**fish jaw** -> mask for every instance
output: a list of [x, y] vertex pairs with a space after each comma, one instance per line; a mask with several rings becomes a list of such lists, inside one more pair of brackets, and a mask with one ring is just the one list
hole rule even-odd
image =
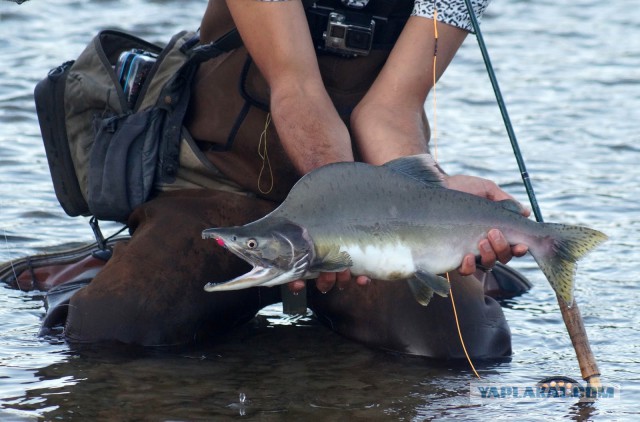
[[270, 285], [269, 282], [279, 278], [283, 272], [279, 269], [274, 267], [268, 268], [255, 265], [251, 271], [227, 282], [216, 283], [212, 282], [208, 283], [204, 286], [204, 290], [208, 292], [239, 290], [251, 287]]
[[212, 292], [216, 291], [237, 290], [258, 286], [274, 286], [309, 277], [313, 275], [308, 272], [315, 255], [312, 241], [309, 237], [305, 228], [286, 220], [274, 219], [266, 222], [262, 228], [260, 222], [240, 227], [220, 228], [214, 228], [203, 231], [202, 235], [203, 239], [213, 238], [218, 245], [225, 248], [254, 267], [251, 271], [228, 282], [216, 283], [208, 283], [205, 287], [205, 291]]
[[250, 272], [247, 273], [227, 282], [217, 283], [209, 283], [205, 285], [204, 289], [208, 292], [238, 290], [256, 286], [269, 287], [286, 283], [300, 279], [309, 278], [305, 276], [310, 265], [310, 254], [305, 254], [290, 268], [285, 269], [276, 267], [263, 267], [259, 265], [255, 265]]

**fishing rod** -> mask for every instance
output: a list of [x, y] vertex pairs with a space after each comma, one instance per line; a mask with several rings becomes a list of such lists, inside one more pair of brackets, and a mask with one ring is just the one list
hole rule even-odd
[[[498, 83], [477, 19], [470, 0], [465, 1], [471, 22], [487, 71], [506, 129], [521, 175], [536, 221], [543, 222], [543, 220], [524, 160], [502, 95]], [[582, 318], [576, 300], [569, 307], [560, 296], [556, 294], [562, 316], [573, 345], [578, 361], [583, 379], [593, 386], [600, 386], [600, 372], [591, 349]]]

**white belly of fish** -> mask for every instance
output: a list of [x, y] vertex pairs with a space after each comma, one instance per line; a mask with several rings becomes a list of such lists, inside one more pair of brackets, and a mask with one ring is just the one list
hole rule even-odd
[[[457, 245], [458, 241], [446, 242], [442, 241], [434, 244], [424, 244], [415, 250], [405, 244], [398, 242], [388, 244], [384, 246], [367, 245], [363, 247], [356, 244], [342, 244], [339, 251], [349, 253], [353, 263], [350, 269], [353, 275], [364, 275], [383, 280], [394, 280], [412, 277], [418, 269], [435, 274], [440, 274], [457, 268], [460, 264], [465, 253], [463, 249]], [[477, 250], [470, 249], [467, 253], [477, 254]]]
[[352, 260], [353, 265], [350, 270], [352, 274], [359, 275], [365, 275], [374, 278], [384, 280], [392, 280], [406, 278], [411, 276], [416, 272], [416, 267], [411, 248], [399, 243], [386, 245], [381, 247], [379, 246], [368, 245], [363, 247], [355, 244], [341, 246], [340, 251], [348, 253]]

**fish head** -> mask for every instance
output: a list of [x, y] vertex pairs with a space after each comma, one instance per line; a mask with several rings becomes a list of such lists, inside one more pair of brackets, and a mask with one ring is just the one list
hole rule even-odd
[[252, 270], [248, 273], [226, 282], [220, 283], [208, 283], [205, 287], [206, 291], [236, 290], [256, 286], [272, 286], [300, 279], [306, 272], [314, 258], [314, 248], [313, 241], [304, 227], [285, 219], [273, 219], [267, 218], [243, 226], [207, 229], [202, 232], [203, 238], [212, 238], [220, 245], [253, 266]]

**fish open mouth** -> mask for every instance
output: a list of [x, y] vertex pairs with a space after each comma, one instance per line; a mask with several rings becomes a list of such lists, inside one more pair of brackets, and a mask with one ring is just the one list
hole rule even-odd
[[282, 271], [274, 267], [263, 267], [256, 264], [249, 272], [236, 278], [226, 282], [214, 283], [213, 282], [209, 283], [204, 286], [205, 291], [210, 292], [221, 291], [238, 290], [256, 286], [270, 286], [272, 281], [282, 274]]
[[[258, 248], [259, 242], [252, 237], [238, 235], [236, 231], [242, 231], [243, 228], [218, 228], [203, 230], [202, 235], [203, 239], [214, 239], [217, 244], [252, 265], [252, 269], [247, 273], [226, 282], [214, 283], [210, 282], [204, 286], [204, 290], [208, 292], [237, 290], [259, 286], [268, 287], [287, 283], [304, 277], [313, 259], [312, 242], [304, 237], [304, 229], [292, 223], [286, 223], [282, 230], [274, 230], [272, 237], [259, 237], [268, 246], [270, 241], [276, 244], [264, 249]], [[287, 234], [287, 230], [303, 237], [297, 242], [292, 241]]]

